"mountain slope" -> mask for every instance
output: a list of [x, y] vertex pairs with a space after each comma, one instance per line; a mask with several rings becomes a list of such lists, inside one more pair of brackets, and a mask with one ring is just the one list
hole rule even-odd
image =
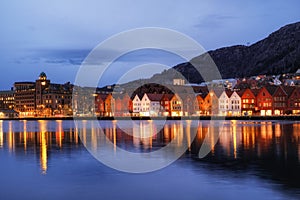
[[[246, 46], [240, 45], [222, 48], [208, 52], [209, 54], [216, 64], [223, 78], [245, 77], [254, 75], [265, 74], [270, 74], [293, 73], [300, 67], [300, 22], [287, 25], [274, 32], [264, 39], [250, 46]], [[173, 67], [192, 83], [198, 83], [203, 81], [201, 77], [190, 63], [183, 63]], [[196, 59], [200, 59], [201, 55], [195, 58]]]

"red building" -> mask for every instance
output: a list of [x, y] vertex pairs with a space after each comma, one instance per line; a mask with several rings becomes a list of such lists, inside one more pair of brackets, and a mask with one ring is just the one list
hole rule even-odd
[[280, 86], [276, 86], [275, 93], [274, 91], [273, 98], [273, 114], [276, 115], [283, 115], [285, 113], [287, 106], [287, 102], [288, 96], [285, 90]]
[[[190, 116], [194, 114], [195, 114], [196, 110], [200, 110], [199, 109], [198, 107], [197, 109], [198, 104], [195, 105], [196, 101], [196, 98], [194, 94], [182, 94], [180, 95], [182, 100], [183, 100], [183, 115], [186, 116]], [[196, 109], [195, 108], [196, 106]]]
[[273, 95], [276, 89], [276, 86], [265, 86], [267, 87], [262, 87], [257, 95], [256, 99], [257, 103], [257, 109], [260, 110], [260, 115], [264, 116], [267, 115], [272, 115], [273, 113]]
[[113, 98], [115, 99], [115, 103], [114, 114], [116, 116], [130, 116], [132, 112], [132, 101], [130, 97], [127, 93], [123, 93], [125, 94], [113, 94]]
[[241, 95], [241, 111], [242, 115], [254, 115], [255, 111], [256, 103], [256, 97], [254, 93], [253, 93], [251, 89], [247, 89], [239, 92]]
[[96, 115], [101, 116], [105, 116], [105, 101], [107, 97], [107, 94], [96, 94], [95, 97], [95, 111]]
[[162, 110], [161, 112], [163, 116], [171, 116], [171, 104], [170, 102], [174, 95], [172, 94], [164, 94], [161, 100], [161, 104]]
[[287, 114], [300, 114], [300, 87], [288, 87], [291, 89], [286, 88], [287, 94], [288, 92], [287, 109]]
[[196, 97], [195, 110], [197, 115], [200, 115], [204, 113], [204, 100], [206, 95], [202, 94], [198, 94]]

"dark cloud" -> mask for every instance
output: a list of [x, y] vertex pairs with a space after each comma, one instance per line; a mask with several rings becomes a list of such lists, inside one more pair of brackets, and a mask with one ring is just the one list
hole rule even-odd
[[223, 27], [227, 24], [233, 20], [236, 20], [240, 19], [236, 16], [231, 15], [213, 14], [209, 14], [211, 15], [208, 15], [200, 17], [199, 21], [195, 26], [196, 28], [200, 28], [201, 30], [205, 29], [208, 30], [213, 30], [221, 28], [219, 27]]

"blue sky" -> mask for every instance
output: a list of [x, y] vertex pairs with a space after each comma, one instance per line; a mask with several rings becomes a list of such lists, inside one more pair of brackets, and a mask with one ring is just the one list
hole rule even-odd
[[[207, 50], [239, 44], [251, 44], [266, 37], [272, 32], [287, 24], [300, 21], [300, 2], [296, 0], [279, 1], [275, 0], [232, 1], [214, 0], [201, 1], [197, 0], [182, 1], [170, 0], [153, 0], [149, 1], [135, 0], [104, 1], [98, 0], [65, 0], [39, 1], [29, 0], [25, 1], [9, 0], [1, 0], [0, 5], [0, 22], [1, 26], [0, 39], [0, 89], [7, 89], [11, 87], [14, 81], [34, 80], [41, 71], [45, 71], [50, 79], [54, 82], [62, 83], [69, 81], [73, 82], [81, 62], [95, 46], [109, 37], [120, 32], [135, 28], [146, 27], [160, 27], [173, 29], [189, 36], [197, 41]], [[122, 73], [135, 65], [154, 61], [172, 66], [182, 61], [174, 56], [161, 53], [147, 51], [134, 53], [120, 60], [120, 70], [111, 70], [103, 84], [108, 84], [114, 82], [113, 75], [118, 71]]]

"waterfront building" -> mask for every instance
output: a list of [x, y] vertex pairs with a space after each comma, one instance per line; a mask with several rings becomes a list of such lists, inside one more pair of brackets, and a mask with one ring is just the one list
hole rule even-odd
[[285, 88], [288, 94], [287, 106], [287, 110], [286, 113], [289, 114], [300, 114], [300, 87], [289, 87], [289, 89]]
[[183, 115], [186, 116], [191, 116], [195, 114], [199, 109], [198, 103], [196, 103], [197, 101], [197, 99], [195, 95], [193, 94], [186, 94], [184, 93], [180, 95], [182, 100], [183, 100]]
[[140, 109], [139, 116], [150, 116], [150, 102], [151, 102], [147, 94], [145, 93], [141, 99], [140, 104], [141, 104]]
[[163, 96], [161, 100], [161, 104], [160, 102], [162, 108], [161, 113], [162, 116], [171, 116], [171, 111], [172, 111], [171, 107], [171, 103], [170, 102], [174, 95], [175, 94], [163, 94]]
[[170, 101], [171, 115], [172, 116], [183, 116], [183, 107], [182, 103], [183, 104], [182, 100], [179, 96], [178, 94], [174, 94]]
[[141, 106], [141, 100], [138, 94], [136, 94], [133, 99], [132, 101], [133, 109], [133, 116], [139, 116], [141, 109], [142, 111]]
[[15, 95], [13, 90], [8, 90], [6, 91], [0, 91], [0, 109], [7, 109], [11, 110], [14, 109], [15, 101]]
[[248, 88], [242, 92], [241, 101], [241, 114], [245, 116], [251, 115], [250, 116], [254, 114], [256, 110], [255, 111], [256, 103], [256, 97], [252, 90]]
[[100, 93], [99, 95], [98, 93], [94, 95], [95, 97], [95, 114], [98, 116], [105, 116], [109, 117], [114, 116], [115, 110], [115, 100], [111, 93], [109, 94], [104, 94]]
[[277, 86], [273, 95], [273, 115], [281, 115], [285, 114], [285, 111], [287, 107], [287, 102], [288, 96], [285, 90], [281, 86]]
[[228, 115], [236, 116], [240, 116], [241, 114], [241, 101], [242, 91], [240, 92], [233, 91], [235, 92], [231, 93], [230, 97], [229, 98], [229, 110]]
[[229, 107], [229, 99], [228, 95], [226, 91], [223, 91], [219, 97], [218, 98], [218, 107], [219, 115], [224, 116], [228, 115]]
[[164, 94], [151, 94], [147, 93], [149, 94], [144, 94], [147, 95], [149, 100], [150, 100], [149, 115], [150, 116], [161, 116], [162, 114], [163, 108], [161, 104], [161, 100], [162, 100]]
[[16, 82], [14, 83], [15, 99], [15, 111], [19, 112], [19, 116], [22, 117], [34, 116], [35, 114], [35, 107], [36, 109], [35, 102], [35, 83], [33, 82]]
[[104, 101], [105, 105], [104, 110], [105, 111], [104, 116], [106, 116], [110, 117], [114, 116], [115, 108], [115, 100], [112, 95], [113, 94], [108, 94], [105, 99], [105, 103]]
[[270, 86], [266, 87], [262, 87], [259, 92], [256, 98], [257, 103], [257, 107], [260, 112], [260, 115], [263, 116], [271, 116], [273, 113], [273, 95], [276, 89], [276, 86]]
[[124, 93], [120, 94], [113, 94], [113, 96], [115, 100], [115, 113], [114, 111], [115, 116], [131, 116], [132, 110], [132, 101], [130, 97], [127, 93]]
[[14, 82], [15, 104], [15, 110], [19, 113], [21, 117], [40, 116], [66, 115], [72, 115], [72, 93], [73, 87], [70, 83], [62, 84], [56, 84], [50, 83], [50, 80], [48, 80], [46, 75], [43, 71], [35, 82]]
[[202, 115], [204, 112], [204, 99], [206, 95], [202, 94], [198, 94], [196, 97], [195, 110], [195, 114], [198, 115]]
[[15, 111], [10, 109], [0, 109], [0, 119], [7, 118], [17, 118], [19, 116], [18, 112]]

